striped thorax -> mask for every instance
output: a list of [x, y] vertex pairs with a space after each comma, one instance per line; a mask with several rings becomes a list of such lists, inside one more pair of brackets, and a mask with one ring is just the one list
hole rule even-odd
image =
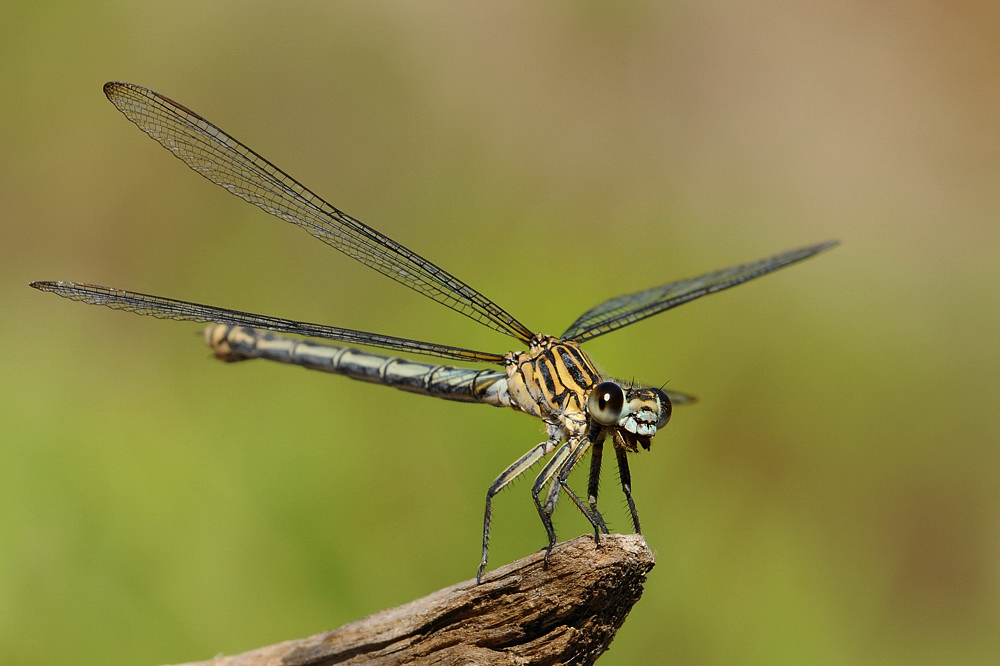
[[574, 433], [582, 433], [586, 426], [586, 403], [588, 391], [600, 380], [599, 373], [576, 343], [560, 340], [552, 336], [536, 334], [530, 339], [528, 352], [511, 352], [505, 356], [504, 362], [508, 377], [508, 388], [513, 408], [541, 418], [547, 423], [557, 424]]

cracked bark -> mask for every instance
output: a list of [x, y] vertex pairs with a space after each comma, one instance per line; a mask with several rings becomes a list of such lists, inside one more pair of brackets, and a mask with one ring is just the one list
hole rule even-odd
[[641, 536], [612, 534], [602, 537], [600, 548], [595, 548], [593, 536], [584, 536], [556, 545], [546, 568], [540, 552], [487, 573], [479, 586], [472, 580], [459, 583], [399, 607], [384, 610], [338, 628], [306, 638], [287, 641], [234, 656], [223, 656], [179, 666], [320, 666], [339, 664], [512, 664], [591, 664], [606, 650], [631, 609], [641, 595], [646, 576], [654, 564], [653, 554]]

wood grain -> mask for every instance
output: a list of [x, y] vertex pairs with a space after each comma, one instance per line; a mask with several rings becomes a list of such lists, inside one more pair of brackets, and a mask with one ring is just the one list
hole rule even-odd
[[654, 564], [654, 556], [640, 535], [604, 535], [598, 549], [589, 535], [556, 545], [546, 567], [540, 552], [487, 573], [479, 586], [472, 580], [459, 583], [398, 607], [385, 610], [332, 630], [306, 638], [287, 641], [234, 656], [223, 656], [179, 666], [314, 666], [340, 664], [368, 664], [383, 665], [432, 663], [437, 664], [591, 664], [606, 650], [631, 609], [641, 596], [647, 574]]

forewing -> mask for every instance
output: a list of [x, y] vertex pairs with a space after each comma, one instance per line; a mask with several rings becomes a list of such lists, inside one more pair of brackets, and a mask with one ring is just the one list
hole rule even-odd
[[664, 284], [654, 288], [610, 299], [586, 312], [573, 323], [561, 337], [578, 342], [582, 342], [618, 329], [705, 295], [727, 289], [815, 255], [836, 245], [839, 241], [829, 241], [815, 245], [790, 251], [753, 263], [729, 268], [690, 279]]
[[132, 122], [202, 176], [248, 202], [285, 221], [296, 225], [336, 249], [389, 277], [485, 325], [526, 342], [531, 338], [531, 331], [484, 295], [417, 254], [334, 207], [242, 143], [190, 110], [151, 90], [127, 83], [111, 82], [104, 87], [106, 96]]

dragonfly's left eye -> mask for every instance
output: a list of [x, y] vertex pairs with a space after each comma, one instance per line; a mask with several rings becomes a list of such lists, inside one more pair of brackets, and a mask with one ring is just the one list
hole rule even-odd
[[657, 422], [657, 429], [664, 427], [670, 419], [672, 411], [672, 404], [669, 398], [665, 392], [659, 389], [655, 389], [657, 395], [659, 400], [660, 407], [659, 418]]
[[602, 425], [612, 425], [618, 423], [625, 406], [625, 397], [623, 389], [617, 384], [607, 380], [595, 386], [588, 399], [587, 409], [593, 419]]

